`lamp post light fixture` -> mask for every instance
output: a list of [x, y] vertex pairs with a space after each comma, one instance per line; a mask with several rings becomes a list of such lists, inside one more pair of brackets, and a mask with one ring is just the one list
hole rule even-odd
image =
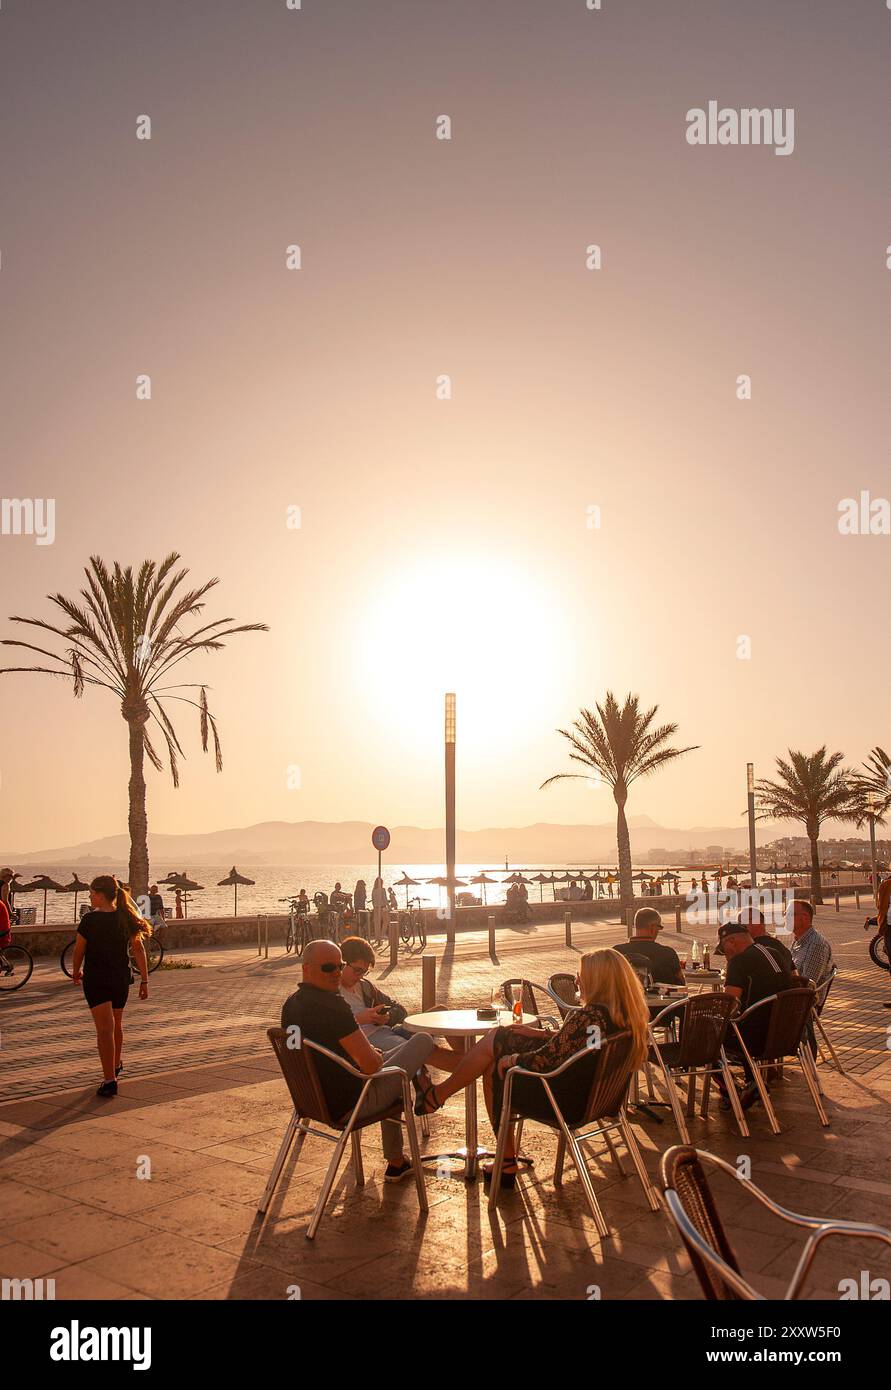
[[456, 841], [455, 818], [455, 763], [456, 741], [456, 697], [454, 693], [445, 693], [445, 814], [447, 901], [448, 906], [447, 935], [450, 939], [454, 934], [455, 913], [455, 845]]
[[755, 822], [755, 789], [754, 766], [750, 761], [747, 765], [747, 803], [749, 842], [749, 859], [751, 888], [754, 894], [757, 884]]

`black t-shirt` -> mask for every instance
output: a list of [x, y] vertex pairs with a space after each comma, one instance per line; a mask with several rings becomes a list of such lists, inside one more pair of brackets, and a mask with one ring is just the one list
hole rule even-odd
[[634, 938], [630, 941], [614, 945], [615, 950], [627, 957], [639, 956], [649, 961], [650, 971], [655, 983], [678, 984], [681, 971], [679, 957], [673, 948], [659, 944], [656, 940]]
[[[302, 1036], [327, 1048], [351, 1064], [356, 1064], [340, 1043], [343, 1038], [357, 1033], [358, 1026], [349, 1005], [339, 992], [327, 991], [303, 982], [284, 1002], [281, 1013], [281, 1026], [286, 1029], [294, 1025], [298, 1026]], [[363, 1083], [315, 1052], [312, 1057], [333, 1119], [339, 1119], [354, 1107]]]
[[83, 967], [85, 979], [112, 984], [130, 982], [130, 970], [128, 950], [129, 936], [126, 930], [121, 927], [115, 912], [92, 911], [85, 914], [78, 924], [77, 933], [87, 941]]
[[157, 915], [162, 914], [164, 906], [161, 894], [151, 894], [149, 899], [150, 911], [151, 915]]
[[795, 969], [792, 954], [785, 944], [775, 937], [766, 934], [753, 939], [757, 944], [761, 944], [771, 951], [792, 976]]
[[[740, 1012], [761, 1000], [794, 987], [790, 969], [763, 940], [759, 940], [728, 962], [726, 974], [726, 986], [741, 988]], [[743, 1025], [742, 1031], [747, 1047], [757, 1053], [765, 1043], [771, 1009], [765, 1007]]]

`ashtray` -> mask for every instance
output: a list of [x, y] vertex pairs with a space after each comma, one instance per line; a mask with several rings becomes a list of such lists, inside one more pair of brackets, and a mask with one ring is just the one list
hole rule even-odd
[[485, 1006], [477, 1009], [476, 1014], [477, 1018], [481, 1020], [496, 1020], [498, 1015], [495, 1008], [490, 1006]]

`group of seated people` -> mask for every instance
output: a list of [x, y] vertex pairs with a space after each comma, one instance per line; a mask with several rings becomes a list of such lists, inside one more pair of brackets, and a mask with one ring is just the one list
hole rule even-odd
[[[466, 1052], [438, 1045], [430, 1034], [400, 1027], [407, 1011], [377, 988], [367, 977], [375, 962], [374, 950], [365, 938], [349, 937], [342, 944], [318, 939], [307, 944], [302, 957], [303, 982], [282, 1006], [281, 1025], [299, 1027], [302, 1036], [327, 1048], [371, 1078], [386, 1065], [399, 1066], [413, 1079], [416, 1115], [432, 1114], [475, 1079], [482, 1078], [486, 1109], [495, 1132], [500, 1124], [504, 1074], [515, 1064], [533, 1073], [549, 1072], [592, 1043], [590, 1039], [628, 1030], [631, 1035], [631, 1064], [636, 1070], [648, 1055], [650, 1012], [641, 982], [628, 957], [646, 956], [653, 980], [668, 984], [684, 983], [678, 953], [657, 941], [663, 922], [654, 908], [637, 911], [632, 940], [582, 955], [578, 972], [579, 1006], [571, 1011], [558, 1031], [522, 1024], [492, 1028]], [[814, 908], [809, 902], [796, 900], [792, 912], [793, 949], [767, 934], [762, 914], [753, 910], [719, 928], [716, 952], [727, 958], [725, 991], [739, 1001], [740, 1012], [769, 995], [823, 979], [832, 965], [830, 944], [813, 927]], [[332, 1117], [345, 1120], [359, 1099], [362, 1082], [318, 1053], [314, 1059]], [[401, 1124], [385, 1119], [381, 1125], [387, 1182], [397, 1182], [411, 1172], [411, 1163], [403, 1148]], [[543, 1086], [532, 1075], [515, 1077], [513, 1094], [519, 1108], [531, 1118], [551, 1119], [553, 1114]], [[580, 1122], [586, 1098], [571, 1068], [550, 1084], [569, 1125]], [[372, 1081], [360, 1114], [376, 1117], [402, 1098], [400, 1076], [382, 1076]], [[751, 1053], [764, 1046], [768, 1009], [746, 1021], [744, 1036]], [[513, 1130], [507, 1137], [502, 1186], [514, 1187], [518, 1165]], [[758, 1097], [744, 1057], [730, 1057], [747, 1073], [739, 1098], [746, 1109]], [[429, 1067], [446, 1075], [434, 1083]]]

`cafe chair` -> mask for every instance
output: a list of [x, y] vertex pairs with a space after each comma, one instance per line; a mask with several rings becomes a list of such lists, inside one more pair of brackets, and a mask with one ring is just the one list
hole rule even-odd
[[[501, 991], [507, 1008], [512, 1008], [513, 1002], [510, 986], [522, 986], [521, 1002], [523, 1014], [534, 1015], [540, 1025], [550, 1024], [557, 1030], [561, 1025], [561, 1019], [554, 1016], [553, 1012], [548, 1012], [548, 1002], [551, 997], [545, 987], [525, 979], [515, 978], [502, 982]], [[542, 998], [536, 998], [536, 990]]]
[[823, 1011], [831, 988], [838, 974], [838, 967], [833, 965], [827, 975], [816, 988], [816, 998], [812, 1020], [813, 1030], [826, 1049], [832, 1063], [841, 1075], [847, 1075], [836, 1053], [822, 1017]]
[[[258, 1212], [266, 1213], [292, 1145], [296, 1139], [295, 1163], [299, 1156], [307, 1135], [311, 1134], [334, 1143], [335, 1147], [306, 1234], [307, 1239], [313, 1239], [324, 1211], [348, 1140], [351, 1144], [353, 1165], [357, 1187], [363, 1187], [365, 1182], [361, 1150], [361, 1130], [384, 1119], [404, 1123], [407, 1133], [420, 1210], [426, 1213], [429, 1209], [419, 1151], [408, 1075], [401, 1067], [385, 1066], [371, 1076], [367, 1076], [325, 1047], [303, 1038], [299, 1048], [288, 1048], [285, 1028], [267, 1028], [267, 1035], [275, 1053], [294, 1104], [294, 1110], [276, 1157], [264, 1192], [258, 1204]], [[364, 1084], [350, 1115], [340, 1119], [331, 1116], [312, 1054], [324, 1056]], [[402, 1099], [385, 1111], [366, 1117], [357, 1117], [373, 1079], [395, 1074], [402, 1078]], [[325, 1128], [313, 1128], [310, 1120]]]
[[[817, 994], [811, 985], [792, 989], [760, 1000], [730, 1021], [737, 1039], [733, 1047], [748, 1062], [773, 1133], [781, 1132], [762, 1072], [788, 1061], [798, 1062], [822, 1125], [829, 1126], [830, 1122], [822, 1102], [819, 1081], [807, 1037], [807, 1026], [811, 1019]], [[763, 1048], [753, 1053], [746, 1045], [741, 1027], [757, 1010], [770, 1009], [767, 1033]]]
[[557, 1006], [563, 1019], [569, 1016], [570, 1012], [580, 1006], [577, 986], [575, 976], [569, 973], [559, 972], [550, 976], [545, 987], [545, 992]]
[[852, 1221], [814, 1217], [790, 1211], [775, 1202], [749, 1180], [741, 1177], [736, 1167], [709, 1152], [685, 1145], [671, 1147], [660, 1159], [659, 1176], [665, 1203], [699, 1280], [705, 1300], [727, 1300], [763, 1301], [766, 1297], [742, 1277], [737, 1259], [720, 1218], [716, 1201], [708, 1182], [701, 1159], [720, 1169], [781, 1220], [804, 1228], [810, 1232], [782, 1299], [797, 1300], [822, 1241], [830, 1236], [877, 1239], [891, 1246], [891, 1232], [881, 1227]]
[[[604, 1239], [611, 1234], [599, 1205], [582, 1147], [585, 1143], [602, 1136], [608, 1143], [620, 1173], [627, 1177], [617, 1152], [612, 1148], [612, 1136], [618, 1131], [624, 1141], [651, 1210], [659, 1211], [659, 1203], [647, 1175], [637, 1142], [625, 1112], [632, 1068], [631, 1055], [632, 1040], [630, 1032], [624, 1031], [603, 1039], [599, 1047], [585, 1047], [549, 1073], [532, 1072], [520, 1066], [509, 1067], [505, 1077], [501, 1117], [490, 1185], [489, 1210], [494, 1211], [499, 1201], [505, 1147], [510, 1125], [519, 1120], [545, 1125], [559, 1134], [554, 1173], [554, 1186], [561, 1186], [565, 1154], [569, 1151], [599, 1235]], [[513, 1097], [515, 1077], [536, 1077], [553, 1113], [552, 1120], [526, 1114]], [[550, 1084], [554, 1079], [571, 1071], [577, 1083], [578, 1094], [587, 1095], [581, 1119], [570, 1124], [565, 1117]]]
[[[650, 1060], [660, 1067], [679, 1135], [683, 1143], [689, 1145], [691, 1141], [676, 1083], [685, 1077], [688, 1082], [686, 1116], [694, 1114], [697, 1078], [701, 1075], [703, 1085], [700, 1114], [707, 1119], [711, 1076], [718, 1074], [722, 1076], [740, 1135], [748, 1138], [749, 1132], [725, 1051], [726, 1036], [737, 1002], [734, 997], [721, 993], [704, 993], [670, 1003], [650, 1023]], [[655, 1032], [671, 1027], [675, 1022], [680, 1026], [678, 1040], [659, 1040]]]

